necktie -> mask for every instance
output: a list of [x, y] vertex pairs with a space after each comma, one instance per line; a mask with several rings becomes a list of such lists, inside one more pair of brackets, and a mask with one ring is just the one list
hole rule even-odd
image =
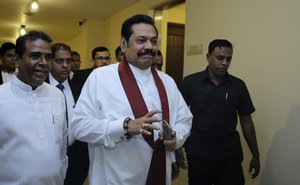
[[63, 92], [64, 88], [64, 85], [62, 84], [58, 84], [55, 86]]
[[65, 99], [66, 109], [66, 115], [67, 125], [68, 123], [68, 115], [67, 106], [67, 102], [63, 89], [64, 91], [64, 85], [63, 84], [59, 84], [55, 86], [62, 91], [64, 95]]
[[[62, 84], [57, 84], [56, 87], [61, 90], [64, 95], [66, 108], [66, 115], [67, 127], [68, 129], [68, 115], [67, 102], [66, 97], [63, 90], [64, 90], [64, 85]], [[68, 144], [68, 139], [67, 142]]]

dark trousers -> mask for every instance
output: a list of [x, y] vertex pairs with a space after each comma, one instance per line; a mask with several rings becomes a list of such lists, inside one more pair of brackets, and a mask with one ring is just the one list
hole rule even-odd
[[187, 155], [188, 165], [188, 171], [189, 185], [244, 185], [245, 183], [242, 166], [241, 167], [242, 158], [235, 159], [221, 160], [209, 160], [200, 158], [195, 156]]
[[83, 185], [86, 178], [87, 178], [88, 174], [89, 167], [89, 163], [88, 148], [87, 143], [79, 141], [75, 141], [75, 142], [72, 146], [68, 147], [68, 153], [67, 151], [68, 159], [68, 167], [66, 177], [64, 184], [65, 185]]

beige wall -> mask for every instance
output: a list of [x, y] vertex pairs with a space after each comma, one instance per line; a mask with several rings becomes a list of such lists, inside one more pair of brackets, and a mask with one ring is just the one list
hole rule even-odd
[[248, 148], [243, 140], [245, 159], [243, 163], [247, 185], [251, 184], [256, 185], [291, 185], [300, 184], [299, 172], [300, 156], [300, 144], [298, 143], [300, 134], [300, 97], [299, 74], [300, 64], [299, 60], [300, 56], [299, 47], [300, 39], [299, 35], [300, 27], [300, 23], [298, 20], [300, 13], [298, 9], [300, 6], [300, 1], [292, 0], [260, 0], [246, 1], [232, 0], [222, 1], [200, 0], [188, 0], [186, 4], [186, 23], [185, 46], [189, 46], [197, 44], [203, 44], [205, 54], [192, 56], [185, 56], [184, 74], [187, 75], [204, 69], [207, 64], [205, 57], [207, 50], [208, 43], [213, 39], [218, 38], [225, 38], [230, 40], [234, 45], [234, 57], [231, 65], [230, 72], [235, 75], [243, 79], [246, 83], [252, 96], [256, 109], [253, 118], [255, 123], [261, 156], [261, 176], [257, 179], [251, 180], [247, 172], [249, 165], [250, 153]]
[[81, 27], [81, 32], [78, 36], [67, 42], [66, 43], [71, 46], [71, 49], [76, 51], [80, 53], [82, 62], [81, 65], [81, 69], [88, 68], [94, 65], [90, 62], [92, 50], [96, 47], [99, 46], [106, 46], [107, 42], [105, 35], [105, 25], [103, 21], [99, 20], [87, 20]]

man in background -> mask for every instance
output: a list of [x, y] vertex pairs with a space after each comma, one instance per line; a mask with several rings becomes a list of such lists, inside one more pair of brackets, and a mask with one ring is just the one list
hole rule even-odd
[[121, 49], [119, 45], [115, 50], [115, 58], [117, 62], [123, 62], [124, 60], [124, 54]]
[[106, 47], [100, 46], [101, 47], [97, 47], [92, 50], [92, 57], [91, 62], [93, 63], [93, 67], [91, 68], [80, 70], [75, 73], [72, 80], [78, 82], [82, 87], [90, 74], [93, 70], [99, 67], [105, 66], [110, 64], [111, 56], [110, 58], [110, 53], [108, 49]]
[[163, 62], [163, 58], [162, 54], [160, 50], [157, 50], [157, 52], [154, 59], [153, 64], [152, 64], [157, 70], [162, 71]]
[[71, 52], [73, 62], [72, 62], [71, 66], [70, 79], [72, 79], [74, 75], [74, 73], [80, 70], [81, 60], [80, 54], [78, 52], [74, 51], [72, 51], [72, 54]]
[[[53, 86], [59, 88], [63, 93], [65, 97], [67, 110], [66, 108], [68, 128], [70, 128], [70, 124], [72, 119], [73, 111], [76, 102], [80, 95], [81, 88], [76, 82], [68, 80], [69, 75], [71, 71], [72, 65], [74, 61], [71, 55], [71, 49], [68, 45], [61, 43], [56, 43], [52, 45], [53, 62], [52, 60], [51, 72], [46, 80], [49, 83]], [[68, 157], [68, 168], [64, 185], [83, 185], [88, 173], [88, 169], [89, 165], [87, 144], [80, 141], [75, 141], [71, 132], [69, 130], [68, 139], [68, 149], [67, 153]]]
[[187, 153], [189, 185], [243, 185], [245, 182], [241, 163], [243, 159], [243, 153], [239, 134], [236, 129], [238, 116], [239, 118], [244, 137], [252, 153], [253, 157], [250, 162], [249, 173], [253, 170], [252, 179], [259, 175], [260, 167], [259, 153], [256, 138], [255, 130], [251, 115], [255, 110], [245, 83], [240, 79], [229, 74], [228, 69], [231, 63], [233, 52], [232, 44], [228, 41], [223, 39], [216, 39], [209, 44], [208, 51], [206, 56], [208, 63], [206, 70], [185, 77], [181, 89], [182, 94], [193, 115], [193, 124], [190, 136], [184, 145]]
[[2, 65], [0, 65], [0, 72], [1, 70], [0, 77], [0, 85], [10, 80], [17, 71], [16, 64], [17, 61], [16, 60], [17, 58], [15, 52], [15, 44], [14, 44], [10, 42], [6, 42], [1, 45], [0, 52], [0, 58], [2, 62]]

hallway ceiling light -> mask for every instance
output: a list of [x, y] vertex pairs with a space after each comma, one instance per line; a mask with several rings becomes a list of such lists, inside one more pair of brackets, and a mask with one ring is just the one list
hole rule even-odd
[[26, 34], [25, 25], [21, 25], [20, 30], [19, 29], [20, 36], [22, 36]]
[[31, 0], [30, 7], [29, 6], [30, 11], [34, 13], [39, 11], [40, 7], [40, 5], [38, 1], [39, 0]]

